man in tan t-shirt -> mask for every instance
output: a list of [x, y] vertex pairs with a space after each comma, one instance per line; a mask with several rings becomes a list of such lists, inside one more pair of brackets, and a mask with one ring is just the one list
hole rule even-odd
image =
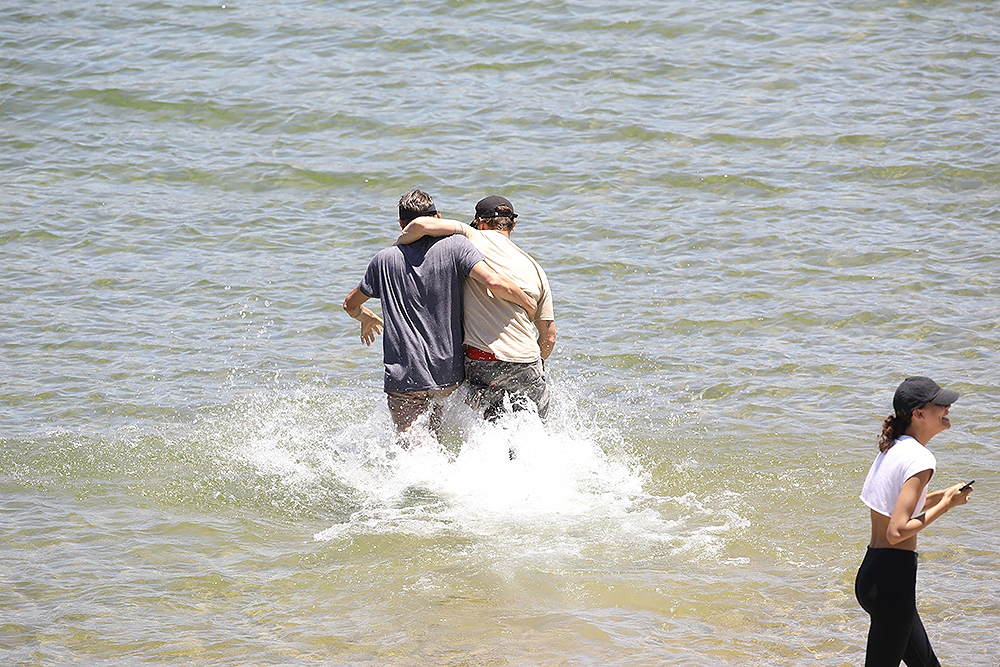
[[474, 408], [483, 409], [486, 419], [494, 419], [509, 406], [514, 410], [526, 408], [526, 400], [534, 404], [539, 415], [544, 417], [549, 409], [550, 393], [546, 383], [543, 362], [553, 350], [556, 337], [551, 293], [545, 273], [535, 260], [509, 239], [518, 218], [510, 201], [494, 194], [483, 199], [476, 205], [476, 216], [471, 226], [452, 220], [424, 217], [415, 219], [406, 226], [396, 243], [408, 244], [425, 235], [439, 236], [460, 233], [468, 237], [486, 258], [487, 265], [500, 274], [508, 277], [538, 304], [532, 321], [525, 312], [498, 298], [474, 281], [466, 280], [464, 287], [464, 338], [466, 379], [469, 383], [469, 402]]

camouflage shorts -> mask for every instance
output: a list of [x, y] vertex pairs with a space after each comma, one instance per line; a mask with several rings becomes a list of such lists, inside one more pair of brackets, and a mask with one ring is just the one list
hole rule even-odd
[[469, 388], [467, 402], [475, 409], [483, 409], [485, 418], [492, 419], [505, 410], [505, 399], [508, 399], [513, 410], [526, 409], [528, 400], [535, 405], [539, 416], [545, 417], [549, 409], [550, 393], [546, 383], [543, 364], [540, 359], [534, 362], [525, 363], [477, 360], [465, 358], [465, 373]]

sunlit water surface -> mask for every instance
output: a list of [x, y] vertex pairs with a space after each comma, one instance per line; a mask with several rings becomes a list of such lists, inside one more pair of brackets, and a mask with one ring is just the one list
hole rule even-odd
[[[805, 665], [862, 665], [867, 619], [853, 598], [853, 578], [867, 542], [867, 512], [857, 498], [894, 385], [909, 374], [927, 374], [964, 394], [951, 411], [954, 427], [930, 443], [939, 463], [934, 485], [977, 479], [974, 499], [922, 533], [918, 605], [942, 663], [997, 667], [1000, 650], [1000, 530], [996, 525], [1000, 392], [1000, 6], [987, 0], [943, 2], [507, 2], [428, 0], [405, 2], [70, 3], [4, 3], [0, 21], [0, 661], [18, 665]], [[395, 201], [413, 186], [431, 191], [444, 215], [468, 221], [476, 200], [490, 192], [508, 195], [521, 215], [513, 238], [545, 266], [554, 290], [558, 342], [549, 364], [554, 413], [546, 424], [525, 412], [485, 425], [456, 397], [447, 407], [445, 435], [404, 450], [393, 437], [381, 387], [381, 350], [364, 347], [340, 305], [374, 253], [395, 238]]]

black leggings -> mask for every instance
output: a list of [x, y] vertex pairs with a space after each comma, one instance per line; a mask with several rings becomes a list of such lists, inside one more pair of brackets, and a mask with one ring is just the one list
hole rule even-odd
[[899, 667], [901, 659], [909, 667], [940, 667], [940, 663], [934, 654], [915, 605], [915, 593], [917, 566], [917, 552], [887, 548], [869, 548], [856, 576], [855, 593], [858, 601], [871, 618], [871, 625], [868, 637], [865, 667]]

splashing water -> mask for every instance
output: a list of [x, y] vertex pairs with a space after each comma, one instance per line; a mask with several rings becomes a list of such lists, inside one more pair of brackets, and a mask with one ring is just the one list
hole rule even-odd
[[230, 423], [215, 431], [221, 455], [255, 470], [257, 475], [275, 480], [275, 491], [309, 498], [320, 515], [333, 494], [342, 508], [329, 526], [313, 535], [320, 542], [403, 535], [424, 539], [452, 538], [490, 541], [493, 549], [522, 557], [579, 557], [588, 553], [682, 552], [712, 554], [726, 536], [746, 525], [734, 508], [709, 507], [689, 493], [674, 499], [648, 491], [650, 474], [621, 444], [616, 428], [580, 411], [577, 397], [566, 387], [555, 386], [553, 412], [545, 423], [532, 411], [508, 413], [490, 424], [470, 410], [457, 392], [446, 403], [440, 440], [419, 423], [404, 439], [395, 434], [381, 398], [327, 390], [299, 390], [289, 396], [261, 394], [245, 400]]

